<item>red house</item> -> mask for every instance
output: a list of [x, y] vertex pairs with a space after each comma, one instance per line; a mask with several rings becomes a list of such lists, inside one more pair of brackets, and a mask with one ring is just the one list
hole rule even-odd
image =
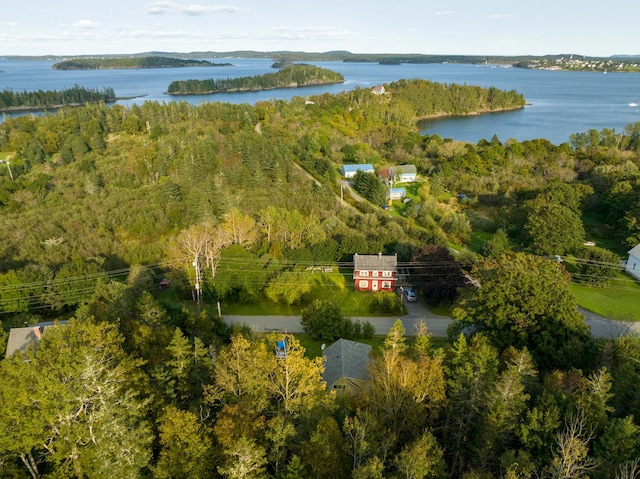
[[377, 255], [354, 255], [354, 283], [356, 291], [394, 291], [397, 279], [397, 255], [382, 255], [381, 253]]

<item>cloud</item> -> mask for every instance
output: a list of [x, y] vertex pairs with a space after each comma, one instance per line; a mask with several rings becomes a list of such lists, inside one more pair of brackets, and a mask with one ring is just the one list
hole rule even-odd
[[17, 23], [16, 22], [12, 22], [8, 21], [10, 22], [4, 22], [3, 21], [2, 26], [12, 27], [16, 27], [17, 25]]
[[443, 11], [438, 11], [434, 12], [434, 15], [437, 16], [443, 16], [455, 14], [454, 13], [453, 11], [445, 10]]
[[176, 14], [192, 16], [201, 16], [222, 13], [231, 14], [246, 13], [247, 11], [237, 7], [226, 5], [211, 6], [199, 4], [182, 4], [175, 2], [162, 0], [150, 4], [147, 10], [148, 14], [158, 15], [169, 14]]
[[97, 27], [98, 23], [88, 20], [81, 20], [73, 24], [73, 27], [77, 28], [86, 29], [92, 29]]

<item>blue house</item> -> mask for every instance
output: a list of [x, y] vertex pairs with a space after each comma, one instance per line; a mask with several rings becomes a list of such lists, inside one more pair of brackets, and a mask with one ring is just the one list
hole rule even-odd
[[406, 197], [406, 192], [405, 188], [392, 188], [387, 191], [387, 199], [392, 200], [400, 200]]
[[352, 178], [358, 171], [362, 171], [366, 173], [374, 173], [375, 171], [373, 165], [369, 164], [344, 164], [341, 169], [341, 174], [347, 179]]

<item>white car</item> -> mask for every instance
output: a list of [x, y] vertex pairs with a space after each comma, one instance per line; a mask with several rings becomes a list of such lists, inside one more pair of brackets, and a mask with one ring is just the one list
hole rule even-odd
[[410, 302], [414, 302], [417, 301], [417, 296], [415, 292], [414, 292], [412, 288], [404, 288], [403, 293], [405, 299]]

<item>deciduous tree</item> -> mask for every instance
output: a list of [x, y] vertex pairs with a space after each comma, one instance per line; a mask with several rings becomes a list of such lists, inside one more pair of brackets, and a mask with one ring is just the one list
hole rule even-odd
[[544, 368], [567, 367], [572, 364], [578, 366], [588, 359], [589, 332], [583, 317], [577, 310], [576, 300], [568, 289], [570, 279], [561, 266], [547, 259], [521, 253], [516, 253], [485, 261], [476, 268], [475, 273], [479, 286], [471, 290], [458, 302], [452, 315], [464, 325], [473, 325], [476, 331], [485, 333], [500, 350], [512, 346], [518, 349], [527, 348], [532, 354], [539, 366]]

